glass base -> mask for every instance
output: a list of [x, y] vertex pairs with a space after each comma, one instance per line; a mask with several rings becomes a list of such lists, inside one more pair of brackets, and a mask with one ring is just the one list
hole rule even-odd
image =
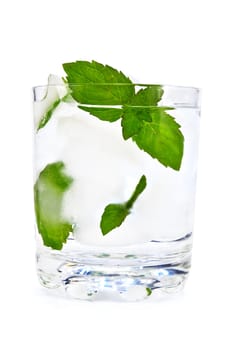
[[56, 289], [59, 293], [64, 294], [70, 297], [83, 300], [114, 300], [137, 301], [141, 300], [165, 293], [171, 293], [176, 292], [183, 288], [184, 284], [189, 272], [191, 257], [191, 235], [187, 235], [186, 237], [180, 240], [169, 242], [161, 242], [153, 241], [140, 246], [128, 247], [102, 248], [96, 247], [95, 249], [80, 245], [73, 250], [58, 252], [50, 250], [46, 248], [38, 249], [37, 260], [38, 277], [42, 285], [51, 289]]

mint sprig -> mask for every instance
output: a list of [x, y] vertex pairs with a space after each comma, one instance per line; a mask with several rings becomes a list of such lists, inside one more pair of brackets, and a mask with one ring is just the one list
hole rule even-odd
[[146, 178], [144, 174], [140, 179], [132, 195], [129, 200], [123, 203], [111, 204], [107, 205], [104, 210], [104, 213], [102, 214], [100, 226], [101, 228], [102, 234], [105, 235], [114, 229], [120, 226], [128, 215], [130, 214], [130, 211], [138, 197], [144, 190], [146, 186]]
[[180, 125], [166, 111], [174, 108], [168, 107], [162, 107], [158, 106], [159, 101], [161, 100], [164, 92], [161, 85], [150, 85], [140, 89], [136, 94], [135, 90], [135, 86], [130, 79], [121, 72], [107, 65], [105, 66], [97, 62], [79, 61], [62, 64], [67, 75], [66, 79], [69, 85], [72, 96], [79, 104], [85, 104], [89, 106], [80, 106], [78, 107], [103, 121], [114, 122], [121, 119], [122, 133], [124, 139], [126, 140], [131, 138], [139, 148], [147, 153], [153, 158], [157, 159], [160, 163], [177, 171], [180, 169], [183, 156], [184, 137], [180, 129]]
[[64, 194], [69, 188], [73, 181], [73, 179], [64, 172], [64, 162], [55, 162], [47, 165], [41, 172], [34, 186], [34, 195], [36, 219], [38, 230], [42, 237], [44, 245], [58, 250], [62, 249], [63, 243], [65, 243], [69, 235], [73, 230], [72, 223], [66, 220], [62, 216], [62, 206]]

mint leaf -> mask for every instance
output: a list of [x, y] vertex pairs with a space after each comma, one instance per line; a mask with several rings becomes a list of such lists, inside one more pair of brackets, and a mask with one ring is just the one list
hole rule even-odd
[[68, 98], [70, 97], [68, 87], [66, 83], [65, 85], [63, 80], [57, 76], [50, 74], [48, 78], [48, 82], [47, 87], [43, 97], [37, 100], [37, 88], [35, 94], [36, 100], [34, 104], [34, 112], [35, 120], [37, 124], [37, 132], [42, 128], [48, 123], [52, 116], [55, 110], [62, 101], [67, 102]]
[[126, 140], [134, 135], [138, 133], [143, 125], [142, 120], [151, 121], [150, 110], [151, 106], [155, 107], [161, 99], [163, 94], [163, 88], [159, 85], [152, 85], [154, 86], [149, 86], [143, 89], [140, 89], [134, 97], [131, 100], [128, 105], [124, 107], [124, 112], [121, 125], [122, 125], [122, 130], [123, 138]]
[[100, 225], [102, 232], [103, 235], [105, 235], [115, 228], [120, 226], [130, 212], [129, 211], [125, 205], [126, 204], [110, 204], [105, 207], [105, 208], [104, 212], [102, 216]]
[[134, 86], [129, 78], [122, 73], [107, 65], [103, 65], [95, 61], [90, 62], [86, 61], [75, 61], [77, 62], [66, 63], [62, 65], [67, 74], [66, 78], [69, 84], [70, 90], [71, 88], [73, 98], [80, 103], [94, 105], [121, 105], [128, 102], [134, 94]]
[[126, 217], [130, 214], [130, 210], [134, 204], [138, 197], [144, 190], [146, 186], [146, 177], [143, 175], [140, 179], [132, 195], [128, 201], [124, 203], [114, 204], [110, 204], [106, 206], [103, 214], [101, 218], [101, 222], [100, 224], [101, 230], [103, 235], [105, 235], [117, 227], [118, 227], [122, 224]]
[[174, 118], [167, 114], [166, 110], [174, 108], [166, 107], [160, 107], [156, 105], [161, 99], [163, 94], [163, 90], [161, 86], [149, 86], [148, 88], [142, 89], [134, 96], [130, 102], [130, 104], [123, 108], [122, 127], [122, 133], [125, 140], [131, 137], [135, 141], [139, 148], [143, 150], [153, 157], [160, 161], [163, 165], [168, 166], [176, 170], [180, 169], [183, 153], [183, 145], [184, 139], [180, 129], [179, 131], [180, 125], [175, 122]]
[[71, 93], [67, 93], [64, 97], [60, 98], [59, 98], [52, 103], [52, 104], [48, 109], [41, 119], [37, 128], [37, 132], [38, 131], [42, 128], [48, 123], [52, 116], [52, 115], [61, 102], [69, 103], [74, 101], [73, 100], [70, 94]]
[[123, 112], [122, 109], [114, 108], [89, 107], [83, 106], [79, 106], [79, 108], [90, 113], [91, 115], [95, 116], [101, 120], [104, 121], [114, 122], [122, 117]]
[[60, 98], [56, 100], [53, 103], [49, 108], [40, 121], [38, 127], [37, 126], [37, 131], [44, 127], [47, 124], [51, 117], [53, 113], [59, 104], [60, 104], [61, 100]]
[[57, 163], [48, 164], [41, 172], [34, 186], [34, 195], [36, 219], [38, 230], [42, 237], [44, 245], [54, 249], [61, 250], [68, 237], [70, 232], [72, 232], [72, 224], [61, 217], [62, 209], [62, 203], [64, 194], [69, 188], [73, 181], [73, 179], [64, 173], [64, 162], [55, 162]]
[[144, 120], [150, 122], [151, 120], [150, 111], [148, 108], [132, 107], [127, 106], [123, 108], [123, 115], [121, 123], [122, 129], [123, 138], [126, 140], [134, 135], [138, 133], [143, 126], [143, 122]]
[[152, 292], [151, 288], [148, 287], [146, 288], [147, 296], [149, 296], [153, 293]]
[[150, 113], [152, 120], [151, 122], [143, 121], [143, 125], [140, 130], [138, 134], [133, 136], [133, 140], [135, 141], [139, 148], [143, 150], [148, 153], [151, 157], [159, 160], [164, 166], [173, 168], [175, 170], [179, 170], [181, 165], [183, 154], [184, 137], [180, 130], [180, 126], [173, 117], [166, 113], [164, 109], [155, 109], [150, 111]]

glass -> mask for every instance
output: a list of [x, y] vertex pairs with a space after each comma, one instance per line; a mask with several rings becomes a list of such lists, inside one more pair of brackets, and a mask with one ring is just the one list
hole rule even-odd
[[[184, 285], [190, 269], [192, 243], [200, 111], [199, 90], [195, 88], [174, 86], [139, 84], [83, 84], [73, 85], [72, 90], [77, 89], [81, 95], [102, 93], [121, 94], [122, 89], [129, 87], [141, 92], [140, 97], [129, 106], [96, 105], [93, 99], [80, 104], [73, 100], [65, 85], [34, 86], [34, 182], [37, 254], [37, 269], [40, 282], [46, 287], [57, 290], [75, 298], [92, 300], [108, 298], [109, 299], [138, 300], [168, 292], [176, 291]], [[156, 89], [161, 92], [160, 101], [155, 105], [145, 98], [144, 90], [154, 93]]]

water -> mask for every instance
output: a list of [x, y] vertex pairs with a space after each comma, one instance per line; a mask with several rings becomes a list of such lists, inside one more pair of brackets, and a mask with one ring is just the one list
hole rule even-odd
[[[66, 171], [74, 180], [70, 188], [65, 194], [62, 209], [62, 217], [73, 223], [74, 231], [60, 252], [44, 246], [40, 235], [37, 232], [37, 261], [38, 273], [41, 283], [47, 287], [60, 290], [75, 298], [86, 299], [96, 299], [110, 293], [110, 298], [122, 298], [126, 300], [139, 300], [148, 297], [160, 290], [175, 290], [184, 284], [190, 268], [195, 192], [197, 146], [199, 121], [198, 110], [191, 108], [178, 108], [169, 112], [182, 127], [182, 132], [185, 138], [184, 155], [180, 171], [175, 171], [162, 165], [140, 149], [130, 139], [126, 141], [122, 137], [120, 121], [112, 123], [102, 121], [77, 108], [77, 103], [61, 103], [46, 126], [35, 135], [35, 181], [47, 164], [59, 161], [64, 161]], [[128, 200], [143, 173], [147, 179], [147, 186], [134, 205], [132, 210], [120, 227], [103, 236], [100, 229], [100, 219], [107, 204], [112, 203], [122, 203]]]

